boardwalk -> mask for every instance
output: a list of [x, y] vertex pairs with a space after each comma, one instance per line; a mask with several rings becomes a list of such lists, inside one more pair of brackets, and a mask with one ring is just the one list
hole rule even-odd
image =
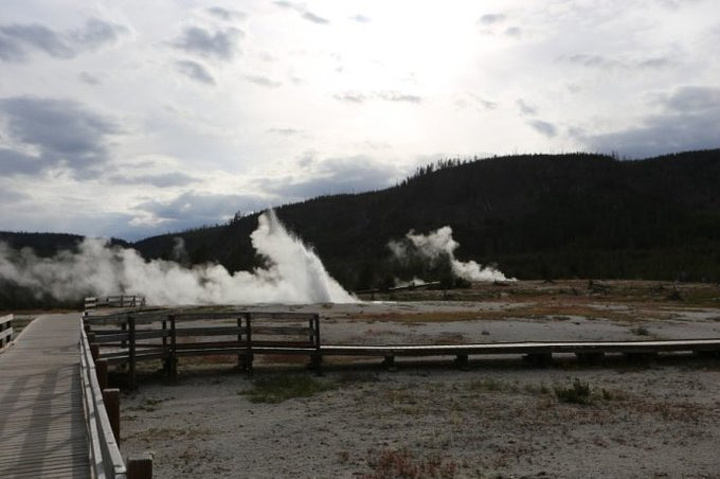
[[90, 478], [86, 427], [84, 418], [79, 366], [78, 342], [79, 338], [79, 314], [71, 314], [42, 316], [31, 323], [14, 346], [0, 355], [0, 478]]

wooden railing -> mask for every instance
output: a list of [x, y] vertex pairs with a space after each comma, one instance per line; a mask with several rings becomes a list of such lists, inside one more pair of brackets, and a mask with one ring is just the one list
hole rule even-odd
[[204, 313], [133, 312], [122, 315], [102, 316], [85, 316], [84, 322], [89, 331], [90, 346], [98, 349], [100, 358], [112, 364], [128, 364], [128, 385], [133, 390], [136, 386], [136, 365], [138, 361], [158, 359], [163, 361], [165, 370], [174, 379], [177, 375], [178, 358], [189, 356], [205, 356], [236, 355], [239, 367], [249, 373], [253, 373], [253, 361], [256, 354], [299, 354], [310, 356], [310, 366], [319, 371], [321, 360], [319, 315], [303, 313], [264, 313], [239, 311]]
[[14, 317], [12, 314], [6, 316], [0, 317], [0, 350], [4, 349], [13, 339], [13, 333], [14, 335], [12, 324]]
[[85, 310], [90, 310], [99, 307], [142, 307], [146, 305], [146, 301], [145, 297], [137, 295], [112, 295], [114, 296], [92, 297], [85, 298]]
[[81, 324], [80, 354], [81, 358], [81, 379], [87, 432], [92, 473], [92, 477], [99, 479], [152, 479], [152, 464], [151, 459], [142, 458], [129, 461], [127, 467], [120, 452], [119, 445], [120, 416], [119, 411], [119, 390], [107, 388], [107, 363], [96, 361], [97, 357], [90, 345], [84, 326]]

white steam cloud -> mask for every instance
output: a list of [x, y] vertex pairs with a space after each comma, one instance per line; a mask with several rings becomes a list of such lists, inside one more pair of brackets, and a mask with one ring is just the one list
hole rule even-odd
[[452, 227], [444, 226], [426, 235], [416, 234], [412, 230], [406, 234], [407, 241], [403, 242], [395, 241], [390, 242], [388, 246], [396, 257], [403, 259], [415, 254], [433, 263], [439, 261], [444, 257], [449, 259], [452, 271], [455, 276], [470, 281], [486, 282], [495, 281], [514, 281], [514, 278], [508, 278], [496, 268], [490, 267], [483, 267], [474, 261], [463, 262], [455, 259], [454, 251], [461, 245], [452, 238]]
[[[79, 246], [79, 251], [75, 253], [64, 251], [51, 258], [41, 258], [29, 249], [17, 251], [0, 242], [0, 278], [34, 289], [40, 295], [47, 293], [60, 300], [73, 300], [88, 295], [140, 294], [145, 296], [151, 304], [162, 305], [192, 304], [325, 303], [344, 303], [357, 301], [328, 274], [318, 256], [298, 239], [288, 233], [272, 210], [259, 216], [258, 228], [251, 235], [252, 245], [267, 261], [267, 267], [252, 272], [242, 271], [231, 274], [221, 265], [207, 264], [186, 267], [172, 261], [157, 260], [145, 261], [136, 250], [109, 246], [106, 240], [86, 239]], [[174, 255], [181, 257], [182, 244], [177, 242]]]

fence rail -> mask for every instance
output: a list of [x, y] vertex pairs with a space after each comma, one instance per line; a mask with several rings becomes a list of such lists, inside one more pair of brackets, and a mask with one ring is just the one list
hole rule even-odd
[[98, 379], [94, 360], [85, 330], [81, 324], [81, 358], [82, 384], [91, 461], [94, 477], [112, 479], [127, 479], [127, 471], [114, 434], [111, 425]]
[[[119, 448], [120, 431], [119, 398], [119, 390], [107, 388], [107, 363], [103, 361], [98, 361], [89, 342], [85, 326], [81, 323], [80, 327], [81, 331], [80, 349], [81, 361], [81, 378], [86, 427], [88, 434], [89, 453], [93, 477], [97, 479], [152, 479], [152, 463], [150, 459], [140, 459], [130, 460], [126, 466]], [[108, 414], [109, 410], [113, 413]]]
[[14, 317], [12, 314], [6, 316], [0, 317], [0, 350], [4, 349], [13, 339], [14, 332], [12, 324]]

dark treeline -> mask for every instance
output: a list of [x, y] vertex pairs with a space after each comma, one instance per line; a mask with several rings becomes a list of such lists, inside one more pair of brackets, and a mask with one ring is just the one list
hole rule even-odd
[[[410, 230], [424, 234], [446, 225], [452, 227], [455, 240], [461, 244], [455, 255], [460, 259], [495, 265], [506, 275], [522, 279], [585, 278], [720, 281], [720, 149], [679, 154], [638, 161], [622, 161], [610, 156], [589, 154], [527, 155], [467, 160], [449, 159], [418, 169], [414, 175], [394, 187], [375, 192], [326, 196], [278, 208], [276, 213], [289, 229], [315, 248], [332, 275], [350, 290], [380, 286], [396, 275], [410, 280], [413, 274], [423, 274], [425, 280], [437, 280], [447, 271], [434, 271], [416, 264], [410, 268], [391, 259], [387, 243], [402, 238]], [[132, 245], [146, 257], [172, 259], [177, 236], [183, 238], [190, 263], [219, 262], [232, 271], [259, 266], [260, 260], [251, 246], [249, 236], [257, 226], [257, 215], [237, 216], [226, 225], [149, 238]]]

